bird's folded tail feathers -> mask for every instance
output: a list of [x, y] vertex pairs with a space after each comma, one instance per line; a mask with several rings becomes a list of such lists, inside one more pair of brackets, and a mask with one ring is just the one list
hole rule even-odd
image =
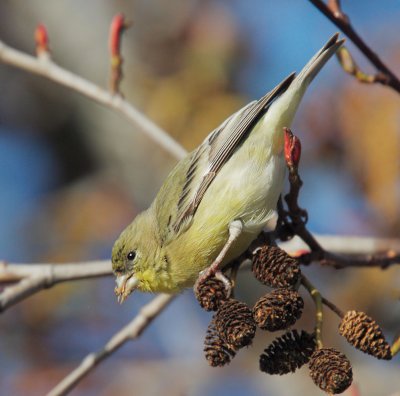
[[[289, 75], [279, 84], [271, 91], [266, 94], [261, 98], [257, 102], [255, 109], [252, 110], [257, 113], [258, 117], [262, 116], [265, 112], [260, 109], [266, 110], [272, 103], [276, 99], [283, 93], [288, 89], [291, 84], [296, 78], [296, 73], [294, 72]], [[256, 117], [253, 121], [254, 122], [258, 121]]]
[[337, 33], [331, 37], [327, 43], [314, 55], [297, 76], [296, 83], [300, 83], [302, 85], [308, 86], [324, 65], [344, 42], [344, 39], [338, 40], [339, 34]]

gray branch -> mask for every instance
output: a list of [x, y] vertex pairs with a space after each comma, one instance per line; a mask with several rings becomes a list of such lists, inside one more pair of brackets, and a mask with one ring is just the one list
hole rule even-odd
[[96, 261], [66, 264], [14, 264], [0, 263], [0, 283], [18, 282], [10, 286], [6, 286], [0, 294], [0, 312], [6, 311], [6, 309], [41, 290], [51, 287], [61, 282], [101, 277], [111, 275], [112, 272], [110, 260], [104, 261]]
[[187, 153], [185, 149], [174, 139], [128, 102], [120, 95], [115, 95], [87, 80], [59, 66], [52, 61], [50, 57], [35, 57], [10, 47], [0, 40], [0, 61], [4, 63], [46, 78], [66, 87], [87, 97], [94, 101], [114, 110], [127, 118], [135, 127], [139, 131], [147, 135], [162, 147], [178, 159], [183, 158]]
[[59, 396], [66, 395], [70, 391], [101, 362], [108, 357], [122, 346], [128, 341], [138, 338], [145, 329], [149, 326], [153, 319], [161, 313], [175, 297], [174, 295], [160, 294], [152, 299], [149, 303], [142, 307], [137, 316], [127, 325], [120, 330], [108, 341], [102, 349], [95, 353], [91, 353], [84, 358], [79, 366], [70, 373], [49, 392], [46, 396]]

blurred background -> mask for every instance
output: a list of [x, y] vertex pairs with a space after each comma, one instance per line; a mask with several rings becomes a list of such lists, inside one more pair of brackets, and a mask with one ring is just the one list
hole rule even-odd
[[[298, 71], [337, 29], [306, 1], [276, 0], [168, 0], [85, 0], [29, 0], [1, 0], [0, 5], [0, 40], [34, 54], [34, 29], [39, 22], [47, 25], [53, 58], [63, 66], [105, 87], [108, 82], [109, 59], [107, 45], [109, 24], [115, 13], [122, 12], [135, 23], [123, 37], [124, 73], [122, 88], [125, 97], [190, 150], [202, 141], [207, 133], [244, 104], [264, 94], [294, 70]], [[13, 262], [62, 262], [109, 258], [113, 241], [138, 212], [147, 207], [176, 160], [146, 137], [139, 134], [125, 119], [77, 94], [38, 77], [0, 64], [0, 222], [0, 258]], [[292, 129], [303, 141], [301, 173], [305, 183], [300, 203], [309, 210], [310, 230], [320, 233], [399, 237], [400, 155], [400, 95], [385, 87], [362, 85], [343, 72], [334, 58], [316, 79], [304, 100]], [[241, 352], [227, 368], [209, 368], [203, 356], [202, 345], [210, 315], [201, 310], [190, 291], [183, 293], [136, 342], [130, 343], [106, 361], [71, 393], [75, 395], [251, 395], [320, 395], [304, 368], [290, 376], [272, 377], [258, 371], [258, 356], [275, 336], [259, 333], [252, 347]], [[128, 322], [151, 296], [137, 293], [120, 307], [113, 293], [114, 283], [112, 278], [63, 284], [22, 302], [0, 316], [0, 395], [43, 395], [80, 362], [87, 353], [99, 349], [111, 335]], [[400, 268], [338, 271], [316, 266], [303, 270], [325, 295], [343, 309], [365, 310], [381, 324], [390, 342], [400, 329]], [[350, 16], [354, 26], [396, 74], [400, 76], [399, 6], [396, 0], [354, 2], [343, 1], [344, 11]], [[323, 341], [347, 354], [353, 365], [355, 388], [346, 395], [400, 395], [399, 356], [391, 362], [380, 362], [353, 349], [337, 335], [337, 318], [327, 312]], [[240, 275], [239, 297], [251, 304], [265, 292], [246, 271]], [[297, 328], [313, 329], [313, 303], [306, 296], [306, 310]], [[350, 42], [348, 47], [364, 71], [374, 71]]]

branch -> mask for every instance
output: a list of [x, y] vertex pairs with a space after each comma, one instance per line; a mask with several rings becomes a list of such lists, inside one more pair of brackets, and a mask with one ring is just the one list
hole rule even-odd
[[307, 265], [317, 260], [322, 265], [331, 266], [337, 269], [341, 269], [349, 267], [379, 267], [382, 269], [386, 269], [390, 266], [400, 264], [400, 253], [390, 250], [382, 253], [351, 256], [345, 256], [329, 252], [321, 248], [321, 250], [308, 253], [301, 255], [299, 258], [302, 264]]
[[328, 0], [328, 6], [332, 12], [333, 12], [335, 16], [344, 15], [341, 10], [340, 0]]
[[344, 71], [349, 74], [353, 76], [360, 82], [369, 84], [379, 82], [383, 82], [382, 78], [385, 79], [382, 73], [372, 74], [368, 74], [362, 71], [355, 61], [350, 53], [346, 47], [342, 46], [337, 50], [336, 55], [339, 62]]
[[400, 334], [395, 340], [392, 345], [391, 348], [391, 353], [393, 357], [397, 354], [399, 353], [400, 349]]
[[115, 334], [105, 345], [102, 349], [95, 353], [91, 353], [83, 359], [80, 365], [69, 374], [48, 393], [47, 396], [58, 396], [65, 395], [71, 390], [101, 362], [107, 358], [116, 351], [128, 341], [138, 338], [145, 329], [149, 326], [153, 319], [161, 313], [175, 297], [175, 295], [162, 294], [157, 296], [142, 308], [134, 319], [127, 325]]
[[342, 319], [344, 316], [344, 312], [334, 304], [326, 298], [322, 297], [322, 303], [325, 305], [340, 318]]
[[281, 199], [278, 206], [278, 214], [277, 237], [282, 240], [286, 240], [296, 235], [305, 241], [312, 251], [320, 251], [322, 248], [306, 227], [308, 219], [308, 214], [306, 210], [301, 208], [298, 203], [299, 194], [303, 183], [298, 172], [298, 168], [301, 156], [301, 144], [299, 139], [294, 135], [290, 129], [285, 127], [283, 128], [285, 143], [284, 147], [285, 155], [285, 159], [289, 174], [288, 178], [290, 185], [289, 193], [284, 197], [288, 210], [284, 209]]
[[[278, 220], [275, 234], [275, 238], [285, 241], [292, 238], [297, 235], [307, 244], [311, 252], [303, 253], [297, 256], [302, 264], [308, 265], [313, 262], [318, 262], [324, 265], [332, 266], [336, 268], [355, 267], [380, 267], [383, 269], [395, 264], [400, 264], [400, 246], [396, 245], [396, 249], [392, 248], [385, 248], [385, 252], [375, 253], [379, 250], [375, 250], [373, 255], [371, 253], [355, 256], [345, 256], [332, 253], [324, 249], [317, 240], [307, 228], [308, 215], [307, 211], [301, 208], [298, 203], [300, 191], [303, 183], [298, 172], [298, 167], [301, 155], [301, 145], [300, 141], [292, 132], [289, 128], [283, 128], [285, 143], [285, 159], [289, 173], [288, 177], [290, 186], [289, 193], [285, 195], [285, 200], [287, 207], [286, 211], [281, 198], [278, 203]], [[331, 3], [338, 4], [337, 0]]]
[[[54, 264], [10, 264], [0, 261], [0, 284], [17, 283], [5, 287], [0, 294], [0, 313], [17, 303], [44, 289], [49, 288], [62, 282], [96, 278], [113, 274], [109, 260], [103, 261], [93, 261], [78, 263]], [[340, 268], [354, 265], [354, 258], [345, 258], [333, 253], [364, 255], [371, 258], [376, 251], [400, 251], [400, 239], [346, 236], [321, 235], [311, 235], [323, 249], [330, 250], [330, 254], [324, 250], [330, 259], [340, 257], [340, 262], [321, 262], [327, 265], [333, 265]], [[279, 245], [289, 252], [294, 252], [306, 249], [307, 245], [300, 238], [296, 237]], [[320, 252], [303, 254], [300, 258], [304, 264], [309, 264], [313, 261], [318, 260]], [[382, 262], [371, 262], [367, 266], [381, 266]], [[259, 244], [263, 243], [264, 239], [260, 238]], [[358, 266], [362, 266], [360, 262], [355, 261]], [[393, 262], [393, 257], [387, 259]], [[382, 265], [385, 269], [387, 265]]]
[[322, 337], [323, 315], [323, 302], [321, 294], [317, 288], [302, 274], [301, 283], [306, 289], [308, 291], [314, 302], [316, 311], [315, 314], [315, 335], [317, 347], [319, 350], [323, 347]]
[[[331, 252], [350, 255], [373, 254], [377, 252], [390, 251], [400, 251], [400, 239], [390, 238], [369, 237], [365, 236], [339, 235], [329, 235], [313, 234], [313, 236], [323, 248]], [[289, 245], [289, 249], [293, 251], [303, 249], [307, 246], [303, 243], [302, 243], [300, 238], [294, 238]]]
[[13, 305], [43, 289], [49, 288], [61, 282], [95, 278], [113, 274], [112, 273], [110, 261], [98, 261], [69, 264], [8, 264], [0, 261], [0, 283], [13, 282], [18, 282], [17, 284], [6, 287], [0, 294], [0, 312], [4, 311]]
[[0, 61], [4, 63], [44, 77], [81, 94], [107, 107], [112, 109], [126, 117], [134, 126], [138, 130], [147, 135], [162, 147], [178, 159], [183, 158], [187, 153], [185, 149], [164, 131], [119, 95], [113, 95], [106, 90], [89, 81], [84, 79], [57, 65], [48, 57], [43, 57], [37, 58], [24, 53], [6, 45], [4, 42], [0, 41]]
[[354, 29], [351, 24], [350, 20], [341, 10], [339, 1], [329, 1], [328, 5], [321, 0], [309, 0], [315, 7], [348, 36], [348, 37], [374, 66], [379, 72], [375, 77], [374, 81], [391, 87], [391, 88], [400, 93], [400, 81], [396, 75], [387, 67], [379, 57], [364, 41]]

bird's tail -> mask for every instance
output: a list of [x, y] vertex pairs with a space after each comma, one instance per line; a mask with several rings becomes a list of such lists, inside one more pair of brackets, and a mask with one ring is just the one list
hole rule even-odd
[[307, 87], [325, 64], [342, 44], [346, 40], [338, 40], [339, 33], [337, 33], [331, 37], [329, 41], [314, 55], [297, 76], [294, 82], [297, 84]]
[[296, 77], [290, 76], [288, 84], [285, 84], [286, 90], [278, 96], [272, 104], [269, 109], [264, 115], [264, 123], [269, 127], [268, 130], [272, 131], [273, 146], [276, 152], [281, 152], [283, 148], [283, 140], [282, 127], [290, 127], [303, 96], [308, 86], [321, 69], [329, 59], [343, 43], [345, 40], [338, 40], [338, 34], [335, 34], [310, 60]]
[[[283, 147], [283, 139], [281, 131], [282, 126], [290, 127], [298, 107], [305, 92], [308, 86], [321, 69], [329, 59], [343, 43], [345, 40], [338, 40], [338, 34], [335, 34], [310, 60], [298, 75], [293, 80], [287, 88], [286, 91], [277, 98], [275, 103], [271, 106], [269, 118], [274, 120], [268, 122], [271, 124], [276, 125], [275, 133], [277, 134], [275, 137], [277, 147]], [[266, 115], [268, 118], [268, 111]]]

